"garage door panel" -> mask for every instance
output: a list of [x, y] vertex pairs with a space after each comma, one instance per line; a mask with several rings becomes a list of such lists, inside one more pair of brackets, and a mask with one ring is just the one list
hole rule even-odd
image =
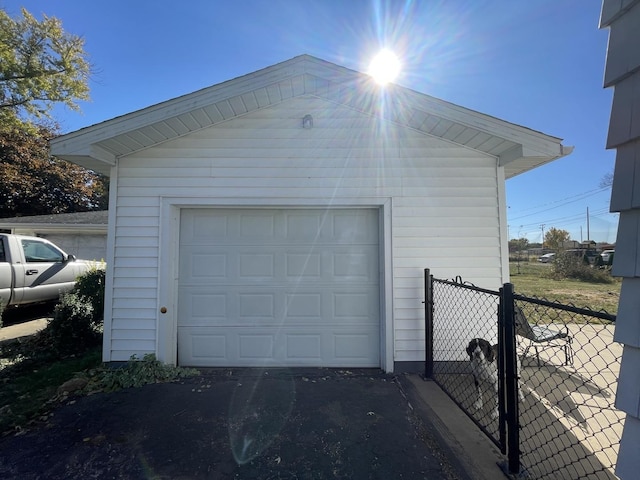
[[228, 256], [226, 252], [220, 251], [213, 251], [206, 247], [181, 246], [180, 269], [180, 275], [181, 285], [194, 284], [202, 284], [202, 282], [212, 280], [216, 278], [220, 281], [224, 281], [228, 274], [227, 261]]
[[334, 335], [334, 355], [338, 363], [344, 363], [365, 362], [370, 354], [371, 346], [373, 341], [377, 340], [377, 335], [372, 332], [370, 334], [353, 332], [355, 333], [346, 333]]
[[352, 281], [377, 283], [378, 272], [377, 253], [377, 248], [370, 248], [363, 248], [356, 252], [351, 251], [347, 252], [342, 251], [333, 253], [332, 264], [333, 269], [331, 273], [333, 281]]
[[322, 277], [322, 256], [320, 253], [290, 252], [284, 256], [285, 264], [285, 271], [286, 279], [290, 281], [296, 281], [302, 279], [308, 281], [313, 279], [320, 280]]
[[276, 335], [270, 332], [261, 334], [257, 333], [245, 333], [237, 334], [238, 348], [238, 360], [242, 365], [251, 364], [255, 361], [259, 362], [263, 362], [268, 359], [270, 360], [274, 358], [275, 345]]
[[245, 328], [231, 328], [226, 330], [224, 334], [211, 334], [210, 329], [202, 328], [178, 332], [179, 343], [178, 348], [180, 357], [189, 359], [190, 366], [315, 366], [338, 367], [368, 367], [375, 366], [380, 362], [377, 354], [372, 356], [372, 347], [378, 352], [379, 340], [377, 329], [373, 328], [368, 332], [346, 328], [329, 332], [318, 329], [303, 334], [283, 329], [278, 330], [255, 328], [249, 330]]
[[317, 238], [323, 235], [323, 230], [324, 216], [323, 212], [302, 211], [296, 212], [286, 212], [284, 219], [284, 237], [289, 239], [293, 243], [313, 244]]
[[309, 320], [318, 322], [322, 320], [323, 312], [323, 296], [317, 292], [310, 291], [305, 293], [304, 292], [288, 293], [286, 295], [286, 311], [285, 318], [290, 321], [295, 318]]
[[286, 335], [286, 358], [293, 363], [301, 362], [302, 361], [318, 363], [322, 362], [322, 335], [318, 334], [295, 334], [294, 333]]
[[181, 289], [179, 309], [180, 326], [233, 326], [245, 324], [280, 326], [303, 326], [313, 324], [332, 326], [379, 325], [379, 316], [377, 300], [378, 292], [373, 288], [363, 289], [355, 287], [345, 287], [341, 292], [321, 291], [308, 287], [295, 289], [266, 287], [260, 289], [253, 287], [231, 286], [224, 290], [215, 290], [202, 286], [197, 288]]
[[369, 243], [377, 243], [378, 233], [378, 229], [377, 218], [373, 218], [378, 213], [374, 210], [336, 210], [332, 216], [332, 238], [339, 243], [348, 243], [346, 244], [360, 243], [364, 244]]
[[276, 225], [277, 221], [276, 214], [268, 211], [254, 211], [256, 212], [244, 213], [241, 212], [238, 216], [239, 231], [238, 236], [246, 241], [252, 241], [259, 240], [265, 242], [273, 241], [277, 238]]
[[[183, 245], [207, 243], [215, 238], [218, 244], [238, 245], [247, 244], [253, 245], [261, 243], [265, 245], [286, 243], [311, 245], [319, 243], [348, 244], [358, 243], [367, 244], [376, 244], [378, 235], [377, 210], [373, 209], [299, 210], [266, 210], [218, 209], [215, 215], [211, 215], [212, 209], [189, 209], [189, 218], [181, 219], [181, 230], [186, 236]], [[226, 215], [229, 211], [234, 215]]]
[[180, 364], [199, 366], [249, 366], [254, 365], [287, 366], [379, 366], [380, 339], [378, 222], [376, 210], [300, 210], [189, 209], [181, 211], [180, 256], [178, 302], [178, 340]]
[[181, 215], [181, 230], [182, 234], [181, 243], [185, 246], [194, 244], [197, 245], [212, 238], [227, 238], [229, 231], [229, 217], [222, 215], [210, 215], [209, 210], [201, 209], [190, 210], [189, 215]]
[[376, 311], [371, 308], [373, 306], [372, 301], [373, 292], [368, 292], [345, 292], [333, 294], [333, 317], [343, 323], [347, 322], [351, 324], [362, 323], [378, 323]]
[[258, 322], [265, 322], [273, 324], [278, 315], [276, 309], [276, 294], [273, 292], [247, 292], [237, 294], [238, 302], [238, 319], [240, 323], [245, 322], [249, 323]]
[[213, 359], [217, 359], [218, 362], [224, 362], [227, 356], [227, 338], [225, 334], [212, 334], [209, 329], [205, 331], [198, 332], [182, 338], [189, 340], [189, 345], [179, 345], [179, 349], [182, 353], [186, 353], [197, 361], [204, 362], [199, 365], [205, 364]]
[[219, 322], [224, 322], [225, 318], [229, 318], [228, 303], [228, 295], [223, 293], [218, 294], [190, 292], [184, 297], [189, 306], [189, 315], [193, 320], [202, 319], [200, 324], [205, 325], [209, 323], [214, 323], [212, 319], [218, 319]]
[[276, 253], [267, 254], [244, 253], [239, 255], [238, 270], [238, 276], [239, 280], [266, 280], [275, 278]]
[[257, 253], [256, 249], [265, 246], [208, 246], [181, 246], [180, 282], [182, 286], [201, 284], [205, 282], [224, 284], [253, 282], [260, 283], [270, 279], [277, 283], [320, 282], [368, 282], [378, 285], [378, 247], [368, 245], [315, 247], [316, 251], [312, 251], [307, 247], [273, 246], [268, 253]]

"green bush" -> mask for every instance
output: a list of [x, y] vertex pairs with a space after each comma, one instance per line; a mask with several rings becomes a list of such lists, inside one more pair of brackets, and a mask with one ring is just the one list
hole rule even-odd
[[49, 321], [46, 328], [42, 333], [49, 347], [60, 357], [81, 353], [100, 344], [102, 334], [101, 327], [94, 322], [94, 312], [92, 304], [83, 297], [73, 291], [62, 295], [54, 310], [53, 316]]
[[562, 252], [555, 256], [550, 274], [551, 277], [558, 280], [568, 278], [594, 283], [612, 283], [613, 279], [609, 273], [591, 266], [580, 257], [570, 253]]
[[90, 303], [93, 309], [92, 318], [92, 322], [97, 326], [101, 325], [103, 320], [104, 310], [105, 278], [105, 270], [96, 268], [77, 278], [73, 292]]
[[105, 278], [104, 270], [96, 268], [79, 277], [72, 291], [62, 295], [53, 312], [53, 317], [49, 322], [46, 329], [38, 335], [34, 342], [38, 349], [47, 350], [56, 357], [63, 357], [82, 353], [101, 344], [103, 324]]

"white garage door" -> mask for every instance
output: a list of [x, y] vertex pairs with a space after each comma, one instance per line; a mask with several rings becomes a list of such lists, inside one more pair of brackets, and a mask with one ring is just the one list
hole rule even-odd
[[378, 211], [374, 209], [183, 209], [181, 213], [178, 315], [178, 361], [183, 366], [288, 366], [378, 367], [380, 363], [380, 336]]

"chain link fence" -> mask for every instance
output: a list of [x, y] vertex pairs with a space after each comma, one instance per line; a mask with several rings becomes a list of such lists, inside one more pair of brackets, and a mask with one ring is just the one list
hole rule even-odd
[[[507, 456], [505, 470], [534, 479], [615, 479], [614, 471], [625, 415], [614, 407], [614, 402], [623, 347], [613, 342], [615, 315], [513, 294], [505, 295], [510, 289], [504, 288], [499, 291], [485, 290], [464, 282], [459, 278], [452, 281], [435, 279], [425, 272], [428, 355], [425, 371]], [[498, 371], [498, 392], [487, 382], [480, 382], [482, 401], [480, 406], [466, 348], [468, 343], [474, 338], [483, 338], [496, 347], [497, 356], [494, 366]], [[520, 402], [517, 395], [510, 395], [506, 372], [508, 363], [516, 365], [518, 390], [524, 394]], [[511, 338], [503, 336], [505, 332], [511, 332]], [[505, 322], [511, 322], [510, 327], [505, 329]]]
[[469, 357], [466, 351], [469, 341], [475, 338], [484, 338], [494, 345], [498, 343], [498, 330], [497, 315], [500, 297], [498, 292], [480, 289], [472, 285], [462, 283], [459, 279], [455, 281], [433, 280], [433, 378], [439, 385], [470, 417], [487, 436], [504, 452], [497, 419], [493, 413], [497, 405], [498, 397], [495, 392], [489, 391], [490, 386], [484, 384], [480, 386], [484, 401], [481, 409], [475, 409], [474, 404], [477, 400], [476, 390], [470, 367]]
[[515, 305], [529, 325], [545, 332], [565, 334], [545, 342], [536, 342], [521, 335], [517, 335], [518, 352], [525, 355], [522, 359], [521, 381], [525, 390], [526, 403], [519, 407], [520, 443], [520, 463], [530, 478], [549, 479], [615, 479], [614, 471], [625, 415], [614, 406], [622, 349], [613, 339], [615, 317], [607, 314], [515, 295]]

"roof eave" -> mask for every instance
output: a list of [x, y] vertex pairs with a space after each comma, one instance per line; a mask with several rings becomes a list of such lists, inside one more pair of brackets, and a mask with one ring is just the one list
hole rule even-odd
[[0, 229], [11, 230], [11, 231], [20, 230], [53, 233], [68, 233], [72, 232], [81, 233], [87, 233], [104, 234], [107, 230], [107, 225], [101, 224], [65, 224], [39, 224], [17, 223], [6, 223], [0, 222]]
[[499, 157], [499, 166], [504, 167], [505, 171], [505, 178], [509, 179], [569, 155], [573, 152], [574, 146], [566, 146], [558, 143], [556, 150], [541, 153], [519, 145]]
[[[369, 76], [307, 55], [303, 55], [238, 78], [61, 136], [51, 141], [51, 154], [108, 176], [119, 158], [170, 140], [262, 108], [266, 108], [288, 99], [310, 94], [358, 110], [367, 115], [379, 115], [375, 99], [370, 97], [378, 92]], [[569, 154], [572, 149], [563, 146], [560, 139], [396, 85], [389, 85], [386, 90], [385, 119], [400, 125], [497, 157], [509, 178]], [[220, 104], [228, 110], [217, 118], [209, 117], [203, 110], [218, 110]], [[452, 139], [449, 125], [465, 130], [465, 135]], [[287, 95], [276, 94], [274, 101], [270, 92], [281, 88]], [[488, 139], [497, 147], [493, 148], [478, 145]], [[461, 138], [466, 135], [469, 138], [483, 138], [478, 143]], [[245, 105], [247, 99], [251, 100], [254, 109], [249, 111]], [[206, 119], [198, 124], [192, 116]], [[354, 90], [361, 91], [362, 95], [353, 95]], [[172, 124], [180, 125], [178, 130], [172, 129]], [[235, 104], [240, 105], [240, 112], [233, 108]]]

